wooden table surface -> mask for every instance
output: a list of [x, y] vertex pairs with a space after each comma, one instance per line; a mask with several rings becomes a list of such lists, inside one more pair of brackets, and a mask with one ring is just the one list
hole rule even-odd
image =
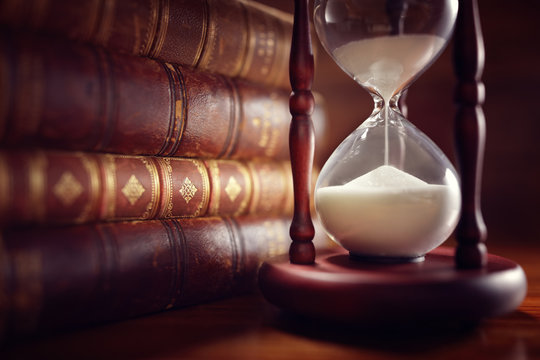
[[489, 252], [515, 260], [523, 267], [527, 275], [529, 285], [527, 297], [519, 309], [513, 313], [497, 318], [488, 320], [474, 327], [452, 324], [446, 324], [440, 328], [366, 330], [319, 326], [313, 323], [302, 325], [280, 313], [257, 294], [167, 312], [64, 334], [59, 334], [35, 340], [28, 340], [8, 346], [0, 354], [0, 359], [280, 359], [459, 359], [540, 359], [540, 245], [522, 245], [511, 247], [507, 246], [491, 246]]

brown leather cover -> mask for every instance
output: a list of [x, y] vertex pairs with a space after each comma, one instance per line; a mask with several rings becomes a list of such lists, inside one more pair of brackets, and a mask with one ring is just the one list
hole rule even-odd
[[[73, 44], [42, 37], [4, 33], [0, 38], [0, 143], [4, 146], [23, 146], [36, 145], [70, 150], [97, 151], [136, 155], [157, 155], [191, 157], [248, 159], [255, 157], [288, 158], [288, 136], [290, 120], [289, 105], [289, 91], [259, 85], [144, 58], [109, 53], [96, 47]], [[325, 120], [324, 105], [316, 108], [313, 118], [317, 130]]]
[[204, 302], [254, 289], [257, 271], [261, 261], [270, 256], [286, 253], [289, 244], [288, 231], [289, 220], [281, 218], [260, 218], [250, 217], [228, 218], [211, 217], [191, 219], [137, 222], [105, 223], [58, 228], [6, 230], [0, 236], [0, 334], [3, 328], [7, 335], [32, 333], [41, 329], [62, 328], [78, 325], [126, 318], [186, 305]]
[[192, 66], [233, 77], [241, 77], [268, 85], [288, 88], [288, 55], [291, 47], [292, 15], [261, 5], [253, 5], [248, 2], [225, 0], [53, 0], [42, 1], [25, 0], [0, 0], [0, 23], [10, 27], [32, 29], [88, 42], [121, 52], [163, 60], [168, 62]]
[[119, 155], [75, 152], [35, 151], [0, 151], [0, 222], [6, 226], [18, 224], [55, 224], [84, 223], [94, 221], [140, 220], [191, 217], [257, 214], [261, 215], [282, 214], [291, 214], [293, 207], [293, 193], [290, 163], [286, 161], [258, 160], [249, 161], [188, 159], [182, 158]]

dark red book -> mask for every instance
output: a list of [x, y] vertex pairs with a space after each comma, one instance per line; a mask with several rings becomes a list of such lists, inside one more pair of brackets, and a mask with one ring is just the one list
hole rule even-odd
[[[281, 218], [256, 218], [252, 217], [220, 218], [212, 217], [177, 220], [112, 223], [45, 229], [5, 230], [1, 235], [0, 254], [0, 329], [7, 337], [38, 332], [45, 329], [62, 329], [99, 322], [117, 320], [203, 302], [254, 290], [258, 268], [262, 261], [270, 256], [287, 253], [289, 245], [289, 220]], [[322, 247], [327, 246], [327, 239], [322, 235], [316, 242]]]
[[247, 161], [122, 155], [95, 153], [49, 151], [0, 151], [0, 226], [39, 224], [69, 224], [105, 221], [163, 219], [187, 217], [256, 215], [291, 215], [293, 208], [293, 188], [290, 162], [265, 159]]
[[243, 1], [219, 0], [77, 0], [51, 0], [45, 1], [23, 0], [0, 0], [0, 23], [13, 28], [32, 29], [99, 45], [112, 50], [199, 68], [207, 71], [220, 73], [230, 77], [240, 77], [272, 86], [289, 87], [288, 72], [288, 55], [291, 47], [292, 15], [260, 4]]
[[[244, 81], [190, 69], [153, 60], [109, 53], [96, 47], [79, 45], [50, 39], [4, 33], [0, 47], [0, 95], [0, 142], [6, 146], [30, 144], [63, 149], [133, 154], [217, 158], [250, 158], [257, 157], [288, 158], [288, 136], [290, 117], [288, 105], [289, 91], [263, 87]], [[314, 115], [315, 124], [324, 122], [324, 111], [318, 108]]]
[[[22, 147], [32, 145], [58, 149], [107, 152], [134, 155], [153, 155], [190, 157], [250, 159], [256, 157], [288, 159], [288, 136], [290, 120], [289, 103], [290, 91], [262, 86], [247, 82], [149, 59], [110, 53], [99, 48], [41, 37], [0, 32], [0, 137], [0, 145]], [[318, 139], [322, 139], [325, 116], [323, 107], [318, 106], [313, 117]]]

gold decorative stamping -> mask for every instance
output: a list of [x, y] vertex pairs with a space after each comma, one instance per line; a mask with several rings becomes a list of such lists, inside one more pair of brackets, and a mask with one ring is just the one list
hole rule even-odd
[[163, 0], [159, 1], [155, 1], [159, 4], [157, 8], [161, 10], [155, 22], [156, 29], [154, 37], [150, 43], [151, 49], [147, 52], [151, 58], [155, 58], [160, 56], [163, 47], [167, 33], [167, 29], [170, 22], [170, 7], [169, 0]]
[[104, 178], [105, 180], [103, 188], [103, 195], [105, 207], [103, 214], [100, 214], [100, 217], [107, 220], [115, 218], [116, 206], [117, 183], [116, 168], [116, 158], [118, 157], [108, 154], [101, 158], [101, 167], [103, 168]]
[[[268, 256], [271, 257], [283, 254], [287, 252], [288, 244], [287, 240], [283, 234], [287, 232], [287, 230], [283, 229], [284, 225], [277, 221], [266, 221], [263, 223], [264, 229], [263, 234], [260, 235], [264, 237], [268, 240]], [[277, 227], [280, 230], [276, 230]]]
[[187, 176], [184, 181], [182, 186], [179, 191], [182, 196], [186, 202], [187, 204], [192, 199], [197, 191], [196, 187]]
[[72, 205], [76, 199], [80, 196], [84, 189], [80, 183], [70, 171], [68, 171], [63, 173], [58, 181], [53, 188], [53, 192], [65, 207], [68, 207]]
[[161, 192], [161, 196], [163, 203], [163, 205], [157, 217], [160, 218], [169, 218], [173, 217], [173, 171], [171, 163], [171, 159], [166, 157], [157, 157], [156, 160], [161, 173], [163, 177], [163, 184]]
[[201, 195], [201, 200], [193, 216], [196, 217], [207, 213], [210, 199], [210, 176], [209, 172], [207, 168], [204, 164], [203, 161], [199, 160], [192, 159], [192, 163], [195, 165], [202, 180], [201, 185], [202, 192]]
[[[204, 3], [204, 21], [202, 25], [203, 27], [203, 36], [199, 45], [199, 48], [196, 53], [196, 57], [192, 66], [199, 68], [209, 68], [209, 64], [211, 64], [217, 54], [218, 57], [220, 55], [214, 50], [219, 49], [219, 28], [217, 11], [211, 11], [212, 7], [207, 0]], [[226, 75], [234, 76], [237, 74], [227, 74]]]
[[208, 36], [210, 19], [210, 14], [208, 0], [203, 2], [202, 27], [202, 36], [194, 56], [193, 61], [189, 66], [196, 67], [200, 63], [202, 54], [206, 44]]
[[10, 208], [10, 203], [12, 200], [11, 183], [13, 180], [8, 169], [7, 159], [4, 154], [0, 154], [0, 217], [7, 215]]
[[242, 190], [242, 188], [236, 179], [232, 176], [229, 179], [227, 184], [225, 188], [225, 192], [226, 192], [231, 202], [234, 202]]
[[130, 203], [133, 206], [146, 190], [134, 174], [132, 174], [128, 181], [124, 186], [121, 191]]
[[86, 175], [88, 179], [89, 183], [88, 187], [84, 190], [88, 193], [88, 200], [75, 220], [76, 223], [83, 223], [96, 218], [101, 204], [101, 196], [103, 193], [103, 186], [101, 181], [99, 165], [95, 156], [91, 156], [81, 153], [76, 153], [86, 171]]
[[27, 158], [29, 162], [28, 174], [29, 188], [29, 196], [34, 207], [33, 213], [35, 221], [41, 222], [44, 220], [46, 213], [45, 198], [45, 194], [47, 186], [47, 178], [45, 174], [47, 170], [48, 160], [43, 151], [38, 151], [33, 153], [29, 153]]

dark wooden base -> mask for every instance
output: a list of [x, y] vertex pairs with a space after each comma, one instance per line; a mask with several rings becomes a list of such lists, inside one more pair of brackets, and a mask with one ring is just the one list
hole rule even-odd
[[294, 265], [285, 257], [264, 263], [259, 271], [259, 282], [262, 293], [269, 302], [284, 310], [295, 314], [323, 320], [351, 323], [380, 324], [397, 324], [405, 322], [426, 322], [457, 321], [476, 322], [484, 318], [496, 316], [515, 310], [525, 297], [527, 286], [525, 274], [519, 265], [507, 259], [489, 254], [486, 268], [477, 270], [457, 270], [454, 264], [454, 249], [441, 247], [426, 255], [424, 262], [385, 264], [352, 260], [346, 250], [340, 248], [329, 252], [318, 254], [314, 265]]

